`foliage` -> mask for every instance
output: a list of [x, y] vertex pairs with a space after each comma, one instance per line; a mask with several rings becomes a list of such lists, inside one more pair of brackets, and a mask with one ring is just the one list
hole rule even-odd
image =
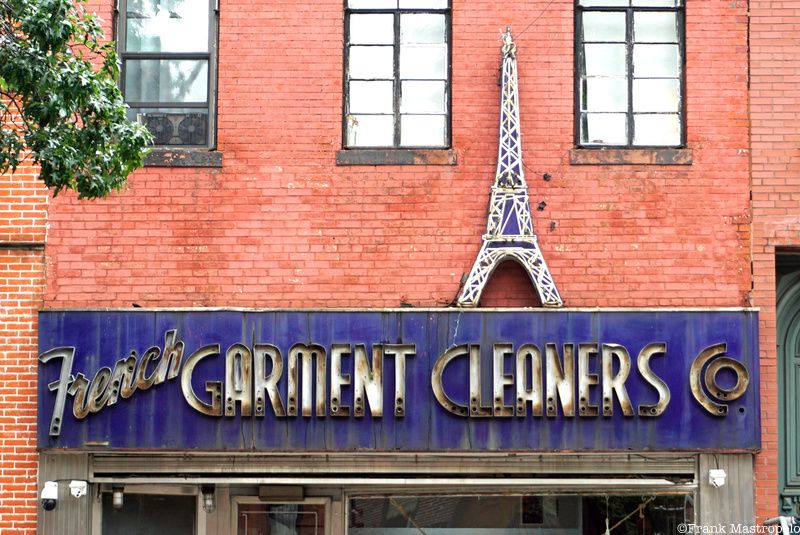
[[105, 40], [97, 17], [85, 11], [84, 0], [0, 0], [0, 126], [0, 172], [14, 171], [27, 156], [40, 165], [40, 178], [56, 194], [63, 189], [76, 190], [80, 198], [103, 197], [122, 186], [130, 173], [142, 165], [150, 135], [144, 127], [126, 120], [126, 107], [116, 82], [120, 73], [114, 43]]

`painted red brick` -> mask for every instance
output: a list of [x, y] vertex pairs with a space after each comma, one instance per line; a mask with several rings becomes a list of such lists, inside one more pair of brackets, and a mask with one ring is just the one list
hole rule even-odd
[[762, 452], [759, 456], [755, 480], [757, 513], [762, 518], [776, 515], [778, 510], [777, 392], [778, 376], [776, 357], [775, 280], [775, 260], [776, 248], [800, 246], [800, 198], [800, 163], [797, 146], [800, 130], [797, 126], [800, 97], [795, 90], [800, 79], [800, 53], [795, 45], [800, 33], [800, 2], [750, 0], [751, 23], [750, 27], [751, 83], [750, 105], [752, 137], [752, 184], [753, 208], [752, 215], [753, 305], [760, 307], [761, 384], [762, 406]]
[[[532, 202], [547, 201], [546, 210], [533, 213], [540, 244], [567, 307], [702, 307], [762, 305], [762, 334], [775, 327], [767, 312], [775, 283], [768, 275], [775, 245], [797, 242], [799, 217], [793, 218], [796, 167], [788, 148], [795, 141], [792, 117], [777, 125], [768, 117], [753, 121], [754, 152], [749, 152], [747, 4], [738, 0], [689, 1], [687, 9], [687, 125], [693, 165], [574, 166], [569, 164], [573, 140], [573, 0], [498, 2], [483, 0], [453, 2], [452, 127], [458, 166], [336, 167], [335, 152], [341, 148], [342, 64], [342, 0], [259, 2], [233, 0], [223, 3], [220, 14], [218, 146], [225, 156], [222, 170], [146, 168], [132, 175], [127, 190], [106, 200], [86, 202], [64, 194], [50, 203], [45, 259], [30, 252], [9, 257], [8, 266], [30, 261], [30, 269], [15, 267], [0, 282], [27, 296], [13, 315], [27, 323], [6, 334], [0, 326], [0, 348], [19, 350], [20, 358], [9, 359], [24, 381], [35, 382], [36, 345], [35, 312], [40, 306], [79, 308], [114, 307], [348, 307], [445, 306], [452, 302], [479, 249], [496, 162], [500, 31], [511, 24], [517, 37], [525, 160]], [[751, 13], [762, 21], [751, 33], [753, 109], [780, 106], [770, 113], [795, 113], [793, 68], [759, 42], [773, 40], [789, 58], [795, 53], [791, 32], [776, 31], [765, 1], [751, 0]], [[34, 429], [13, 433], [24, 445], [0, 446], [0, 486], [24, 483], [13, 498], [28, 499], [27, 505], [0, 508], [0, 533], [32, 533], [35, 525]], [[45, 237], [46, 196], [13, 184], [0, 181], [2, 220], [0, 231], [39, 241]], [[487, 289], [482, 306], [537, 306], [537, 297], [518, 266], [501, 265]], [[765, 454], [757, 459], [759, 514], [775, 513], [773, 435], [765, 435]], [[754, 188], [789, 186], [754, 196], [758, 214], [775, 211], [778, 218], [750, 227], [749, 166], [752, 158]], [[24, 403], [14, 411], [26, 426], [35, 418], [35, 404]], [[93, 0], [89, 5], [110, 22], [113, 2]], [[11, 461], [25, 463], [27, 477], [5, 475]], [[774, 430], [773, 412], [765, 402], [765, 429]], [[766, 333], [760, 340], [765, 364], [771, 352]], [[756, 281], [751, 289], [750, 246], [754, 251]], [[774, 366], [761, 373], [767, 386]], [[782, 2], [789, 18], [794, 2]], [[786, 179], [772, 186], [758, 181]], [[785, 81], [772, 78], [787, 69]]]

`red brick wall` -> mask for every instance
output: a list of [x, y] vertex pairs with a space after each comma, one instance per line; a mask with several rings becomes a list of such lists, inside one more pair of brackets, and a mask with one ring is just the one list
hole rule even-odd
[[[567, 306], [739, 306], [749, 304], [750, 258], [747, 93], [747, 6], [737, 0], [690, 1], [687, 10], [687, 117], [692, 166], [571, 166], [568, 159], [573, 143], [573, 0], [500, 2], [453, 0], [453, 146], [458, 156], [458, 166], [336, 167], [333, 159], [341, 144], [342, 64], [342, 0], [283, 2], [222, 1], [219, 82], [219, 148], [224, 154], [224, 167], [218, 170], [149, 168], [134, 173], [127, 191], [103, 201], [85, 202], [64, 194], [50, 205], [45, 295], [37, 292], [44, 273], [39, 253], [17, 252], [3, 256], [10, 273], [0, 284], [27, 288], [26, 299], [14, 297], [14, 322], [3, 322], [0, 330], [3, 364], [21, 383], [4, 383], [3, 390], [25, 385], [18, 404], [2, 404], [0, 481], [13, 503], [0, 503], [0, 532], [33, 531], [35, 520], [34, 416], [36, 335], [34, 311], [43, 304], [50, 307], [204, 306], [309, 307], [443, 306], [452, 301], [480, 246], [496, 158], [500, 30], [511, 24], [517, 34], [524, 147], [532, 204], [546, 200], [546, 210], [533, 214], [543, 252]], [[521, 269], [502, 265], [488, 287], [483, 304], [494, 306], [534, 305], [537, 301]], [[31, 218], [32, 233], [30, 239], [44, 237], [44, 216]], [[91, 3], [110, 22], [113, 1]], [[769, 484], [759, 482], [760, 512], [765, 510]], [[764, 478], [771, 474], [767, 455], [759, 458]], [[23, 260], [38, 268], [28, 271], [12, 268]], [[19, 221], [0, 225], [16, 230]]]
[[[524, 150], [533, 205], [544, 199], [548, 208], [533, 213], [542, 248], [567, 306], [734, 306], [746, 304], [749, 288], [748, 154], [746, 102], [746, 6], [727, 1], [692, 2], [687, 13], [687, 49], [688, 137], [694, 161], [692, 166], [572, 166], [567, 152], [573, 145], [573, 0], [557, 0], [549, 4], [531, 0], [512, 3], [453, 2], [453, 145], [459, 161], [457, 166], [336, 167], [335, 152], [341, 145], [342, 65], [342, 0], [303, 3], [225, 2], [221, 12], [219, 88], [219, 147], [225, 159], [222, 170], [149, 168], [135, 173], [126, 192], [103, 202], [83, 203], [58, 198], [51, 215], [47, 305], [62, 307], [131, 306], [233, 306], [282, 307], [444, 305], [452, 301], [479, 248], [496, 159], [500, 30], [510, 23], [518, 37]], [[484, 305], [533, 305], [537, 302], [524, 277], [506, 276], [485, 298]], [[551, 182], [542, 181], [544, 171], [554, 176]]]
[[756, 487], [758, 512], [763, 517], [776, 515], [778, 509], [777, 392], [778, 379], [776, 355], [775, 280], [775, 248], [800, 246], [800, 154], [798, 148], [800, 133], [798, 126], [800, 99], [797, 88], [800, 77], [800, 51], [796, 45], [800, 35], [800, 1], [784, 1], [750, 0], [751, 22], [750, 42], [751, 50], [751, 88], [753, 223], [753, 305], [760, 307], [761, 388], [763, 443], [763, 451], [757, 459]]
[[36, 407], [37, 331], [37, 311], [43, 307], [45, 268], [44, 254], [41, 250], [21, 249], [8, 249], [9, 244], [35, 243], [43, 244], [45, 238], [47, 199], [46, 189], [37, 181], [33, 168], [23, 166], [13, 175], [0, 175], [0, 375], [0, 451], [0, 533], [11, 534], [33, 533], [36, 527], [37, 499]]

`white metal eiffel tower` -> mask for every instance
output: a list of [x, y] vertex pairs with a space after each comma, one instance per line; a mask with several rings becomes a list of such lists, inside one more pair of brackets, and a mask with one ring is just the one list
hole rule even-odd
[[496, 267], [505, 260], [515, 260], [526, 270], [539, 295], [542, 305], [546, 307], [561, 307], [563, 303], [538, 245], [532, 222], [529, 198], [522, 163], [516, 54], [516, 49], [509, 27], [503, 37], [502, 82], [498, 160], [495, 179], [491, 192], [486, 234], [482, 238], [482, 245], [474, 264], [457, 298], [457, 305], [461, 307], [477, 307], [485, 286]]

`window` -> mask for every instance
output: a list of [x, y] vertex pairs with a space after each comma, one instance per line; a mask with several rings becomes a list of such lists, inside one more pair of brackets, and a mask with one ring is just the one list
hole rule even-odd
[[215, 73], [214, 55], [216, 35], [213, 0], [122, 0], [120, 4], [119, 31], [118, 37], [122, 60], [121, 83], [126, 102], [129, 106], [129, 118], [145, 125], [153, 135], [155, 145], [177, 147], [207, 147], [213, 144]]
[[344, 145], [348, 148], [444, 148], [450, 145], [449, 111], [450, 107], [450, 52], [449, 48], [450, 20], [449, 0], [346, 0], [345, 34]]
[[439, 495], [420, 496], [352, 497], [348, 499], [347, 516], [348, 535], [397, 535], [415, 533], [435, 533], [439, 535], [471, 535], [477, 533], [486, 533], [514, 535], [555, 533], [574, 535], [593, 535], [607, 533], [610, 524], [612, 533], [679, 533], [679, 525], [694, 524], [694, 510], [693, 501], [689, 494], [613, 495], [529, 495], [525, 496], [495, 495]]
[[194, 535], [198, 533], [197, 526], [197, 496], [189, 495], [141, 494], [126, 492], [123, 497], [122, 506], [114, 507], [111, 493], [103, 493], [102, 498], [102, 534], [133, 535], [159, 532], [174, 535]]
[[684, 19], [683, 0], [577, 0], [576, 15], [576, 144], [583, 147], [679, 147], [685, 145], [684, 108]]

